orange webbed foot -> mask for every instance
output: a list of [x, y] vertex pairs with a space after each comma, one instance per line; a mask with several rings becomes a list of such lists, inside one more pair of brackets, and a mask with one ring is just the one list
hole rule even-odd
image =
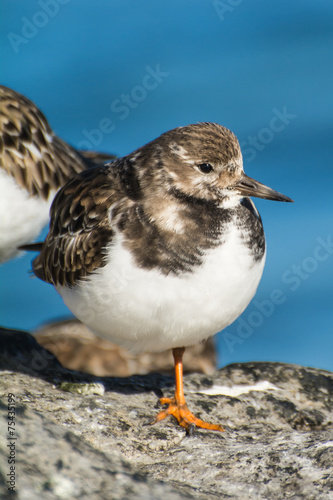
[[211, 424], [200, 419], [196, 417], [188, 408], [186, 404], [181, 404], [174, 398], [166, 398], [164, 397], [159, 400], [162, 405], [169, 404], [168, 408], [161, 411], [156, 415], [155, 420], [151, 423], [153, 424], [158, 422], [170, 415], [174, 416], [178, 422], [180, 426], [184, 427], [189, 434], [192, 434], [194, 427], [223, 432], [224, 428], [220, 425], [216, 424]]
[[220, 425], [216, 424], [211, 424], [199, 419], [192, 414], [186, 405], [183, 387], [183, 372], [182, 359], [185, 349], [184, 347], [180, 348], [174, 348], [173, 353], [175, 364], [175, 369], [176, 389], [174, 398], [166, 398], [164, 397], [160, 399], [160, 403], [163, 405], [169, 404], [168, 408], [161, 411], [156, 415], [155, 420], [151, 423], [153, 424], [164, 419], [169, 415], [173, 415], [181, 426], [185, 428], [188, 434], [192, 434], [195, 427], [211, 430], [223, 432], [224, 428]]

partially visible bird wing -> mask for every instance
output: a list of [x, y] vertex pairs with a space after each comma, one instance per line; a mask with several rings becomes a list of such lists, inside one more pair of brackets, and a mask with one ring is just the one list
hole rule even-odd
[[106, 264], [105, 255], [105, 248], [111, 241], [114, 233], [109, 220], [108, 213], [109, 208], [121, 195], [115, 188], [110, 167], [106, 165], [87, 170], [71, 179], [57, 194], [52, 205], [50, 213], [51, 217], [49, 232], [44, 243], [40, 254], [33, 262], [33, 270], [37, 277], [49, 283], [56, 285], [73, 285], [80, 279], [84, 278], [96, 269]]
[[51, 191], [56, 191], [77, 173], [113, 157], [113, 155], [108, 155], [91, 152], [79, 152], [55, 135], [42, 112], [36, 107], [34, 103], [22, 95], [7, 87], [0, 86], [0, 167], [7, 171], [7, 173], [14, 177], [18, 185], [27, 190], [30, 195], [37, 195], [47, 200]]

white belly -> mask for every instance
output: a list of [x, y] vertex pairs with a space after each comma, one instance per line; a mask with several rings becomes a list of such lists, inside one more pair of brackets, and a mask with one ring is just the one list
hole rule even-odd
[[2, 169], [0, 169], [0, 263], [7, 261], [19, 253], [16, 248], [23, 244], [32, 242], [39, 234], [48, 221], [49, 217], [49, 209], [53, 198], [52, 194], [47, 202], [37, 197], [33, 197], [29, 196], [28, 192], [18, 186], [14, 178]]
[[156, 270], [146, 270], [137, 268], [130, 253], [122, 246], [120, 237], [109, 250], [109, 263], [74, 288], [58, 287], [58, 291], [71, 311], [84, 323], [102, 337], [133, 351], [161, 351], [171, 348], [193, 345], [213, 335], [233, 322], [245, 309], [255, 293], [263, 271], [265, 257], [259, 262], [255, 262], [247, 246], [243, 244], [237, 229], [230, 225], [228, 233], [223, 235], [224, 243], [208, 251], [201, 266], [194, 268], [194, 272], [178, 276], [166, 276]]

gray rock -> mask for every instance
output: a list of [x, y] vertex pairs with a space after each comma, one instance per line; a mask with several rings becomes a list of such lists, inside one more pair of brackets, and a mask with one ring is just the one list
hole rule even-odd
[[175, 499], [186, 498], [209, 499], [287, 499], [322, 500], [333, 499], [333, 374], [322, 370], [278, 363], [250, 363], [229, 365], [211, 376], [193, 374], [185, 377], [185, 390], [188, 406], [196, 415], [213, 423], [221, 423], [227, 430], [222, 434], [197, 429], [192, 437], [187, 436], [173, 418], [165, 420], [153, 426], [147, 425], [158, 411], [157, 398], [163, 394], [169, 396], [174, 391], [173, 378], [156, 374], [123, 378], [99, 378], [64, 369], [48, 352], [44, 350], [26, 333], [0, 333], [1, 398], [0, 417], [0, 473], [2, 477], [2, 498], [7, 498], [5, 479], [8, 471], [7, 424], [7, 395], [12, 392], [16, 397], [17, 461], [16, 494], [9, 497], [20, 499], [86, 498], [93, 499]]

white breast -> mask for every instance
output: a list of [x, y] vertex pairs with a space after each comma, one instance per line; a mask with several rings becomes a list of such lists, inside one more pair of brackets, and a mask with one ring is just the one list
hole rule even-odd
[[2, 169], [0, 169], [0, 263], [8, 260], [18, 254], [17, 247], [26, 243], [29, 243], [36, 238], [47, 223], [49, 218], [49, 210], [53, 196], [50, 196], [48, 202], [37, 197], [31, 197], [26, 190], [19, 187], [14, 178]]
[[223, 236], [224, 243], [208, 251], [201, 266], [195, 267], [194, 272], [176, 276], [172, 275], [166, 276], [156, 270], [145, 270], [137, 267], [129, 251], [125, 249], [119, 236], [109, 250], [109, 263], [74, 288], [58, 287], [58, 291], [71, 311], [84, 323], [102, 337], [133, 351], [161, 351], [171, 348], [192, 345], [213, 335], [233, 322], [244, 310], [256, 292], [263, 270], [265, 257], [259, 262], [254, 261], [250, 251], [241, 238], [238, 229], [230, 224], [228, 230]]

